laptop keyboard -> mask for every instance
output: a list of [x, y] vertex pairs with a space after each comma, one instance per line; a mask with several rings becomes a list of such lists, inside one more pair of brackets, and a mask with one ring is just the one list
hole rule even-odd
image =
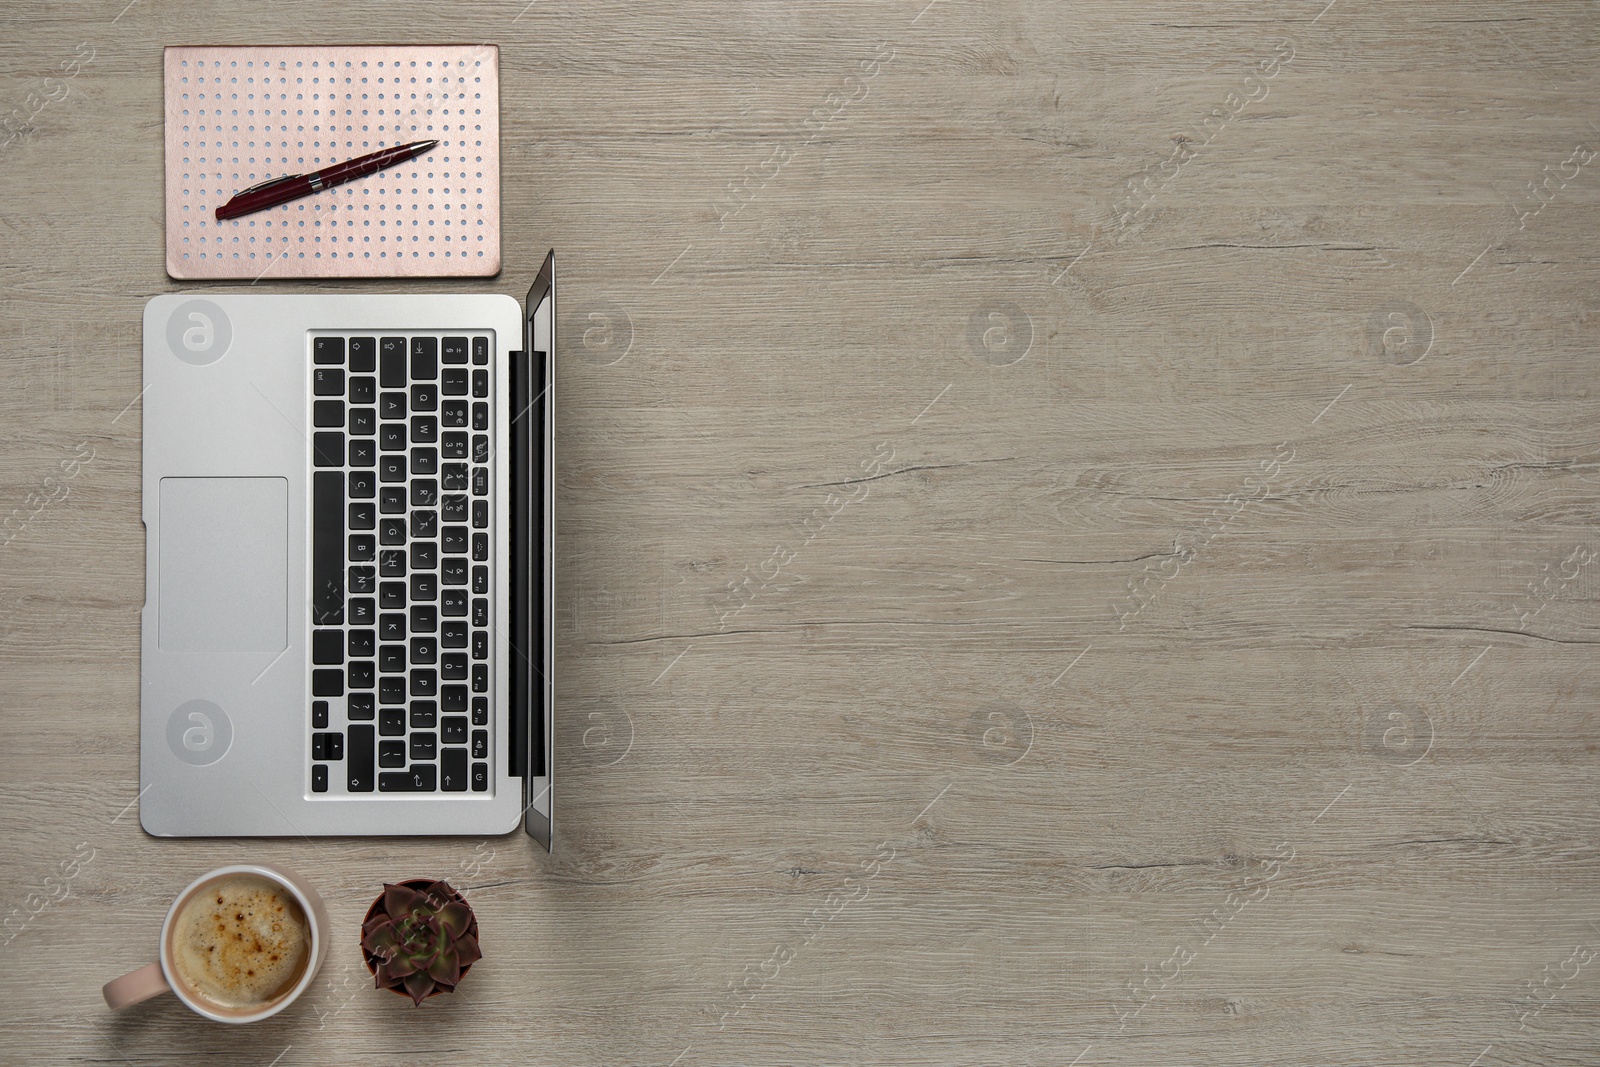
[[489, 792], [494, 608], [491, 339], [485, 335], [381, 334], [312, 337], [311, 664], [310, 750], [312, 791], [325, 794]]

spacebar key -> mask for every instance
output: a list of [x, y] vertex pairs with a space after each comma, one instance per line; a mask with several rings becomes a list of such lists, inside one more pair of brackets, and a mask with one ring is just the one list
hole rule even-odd
[[315, 625], [336, 625], [344, 622], [345, 487], [343, 471], [316, 471], [313, 481], [312, 518], [312, 614]]

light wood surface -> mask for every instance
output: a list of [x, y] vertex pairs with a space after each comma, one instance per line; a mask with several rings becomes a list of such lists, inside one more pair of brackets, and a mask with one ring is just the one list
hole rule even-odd
[[[0, 9], [0, 86], [27, 126], [0, 154], [0, 512], [27, 519], [0, 552], [0, 912], [0, 1063], [1107, 1064], [1591, 1065], [1600, 1062], [1597, 747], [1597, 215], [1597, 13], [1592, 3], [1124, 2], [252, 4], [68, 0]], [[552, 857], [519, 836], [493, 840], [154, 841], [137, 827], [140, 312], [149, 295], [179, 288], [163, 275], [160, 47], [167, 44], [485, 40], [502, 46], [505, 273], [431, 288], [522, 294], [546, 247], [561, 257], [558, 830]], [[337, 941], [313, 992], [277, 1019], [238, 1031], [200, 1021], [169, 1000], [111, 1016], [98, 987], [150, 958], [165, 904], [197, 872], [251, 857], [303, 870], [330, 900]], [[385, 878], [449, 876], [478, 908], [485, 956], [453, 999], [418, 1010], [368, 988], [355, 943], [359, 916]], [[83, 41], [95, 52], [74, 79], [48, 84]]]

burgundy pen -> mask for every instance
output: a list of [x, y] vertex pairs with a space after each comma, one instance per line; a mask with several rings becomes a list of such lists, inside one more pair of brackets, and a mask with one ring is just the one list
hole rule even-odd
[[216, 220], [222, 221], [274, 207], [409, 161], [432, 150], [439, 143], [436, 139], [392, 147], [351, 160], [334, 164], [322, 170], [307, 174], [283, 176], [251, 187], [235, 194], [227, 203], [216, 209]]

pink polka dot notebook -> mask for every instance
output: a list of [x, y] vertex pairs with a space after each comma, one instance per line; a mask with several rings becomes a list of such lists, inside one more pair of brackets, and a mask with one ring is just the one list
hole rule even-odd
[[[167, 273], [175, 279], [249, 279], [495, 275], [500, 269], [499, 121], [498, 46], [483, 44], [414, 46], [168, 47], [164, 52]], [[436, 139], [434, 150], [405, 164], [251, 215], [218, 223], [213, 212], [239, 191], [281, 175], [307, 173], [397, 144]]]

